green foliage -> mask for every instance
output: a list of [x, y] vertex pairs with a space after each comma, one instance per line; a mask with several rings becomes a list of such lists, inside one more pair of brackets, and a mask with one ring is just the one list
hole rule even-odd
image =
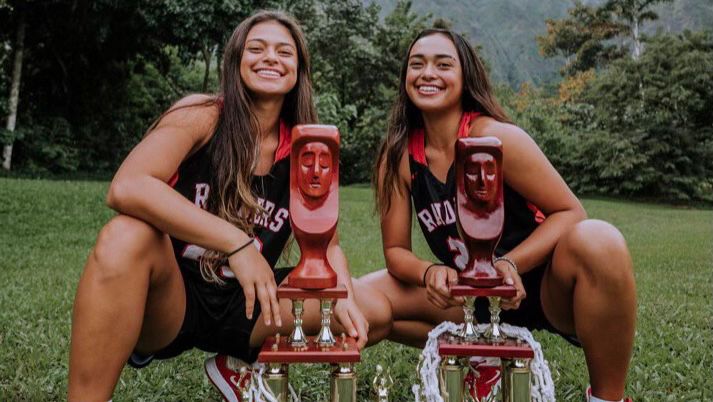
[[680, 35], [657, 35], [647, 42], [647, 47], [639, 61], [624, 59], [615, 63], [593, 81], [590, 88], [583, 96], [583, 100], [592, 105], [595, 111], [593, 122], [603, 130], [612, 133], [621, 133], [634, 144], [641, 163], [629, 186], [632, 191], [643, 195], [681, 200], [697, 199], [713, 200], [713, 75], [713, 41], [710, 34], [686, 32]]
[[79, 155], [81, 150], [77, 146], [69, 122], [61, 117], [55, 117], [32, 123], [33, 130], [30, 134], [19, 130], [15, 140], [25, 139], [19, 143], [17, 152], [23, 154], [29, 162], [25, 168], [29, 171], [35, 173], [60, 173], [77, 171], [79, 164]]
[[679, 35], [658, 34], [648, 40], [644, 51], [638, 60], [626, 58], [614, 62], [596, 74], [589, 72], [564, 81], [558, 98], [551, 98], [536, 88], [524, 85], [517, 94], [500, 88], [499, 94], [515, 122], [531, 134], [554, 165], [573, 189], [580, 193], [631, 196], [672, 200], [680, 202], [697, 201], [713, 201], [713, 94], [713, 40], [710, 34], [685, 32]]
[[561, 70], [562, 75], [571, 75], [594, 68], [622, 56], [622, 51], [617, 45], [607, 42], [626, 30], [626, 26], [614, 22], [610, 11], [605, 8], [585, 5], [580, 2], [576, 2], [574, 7], [568, 10], [569, 17], [557, 20], [553, 19], [546, 20], [547, 34], [536, 37], [541, 54], [546, 57], [563, 56], [568, 58], [568, 62]]
[[427, 17], [419, 17], [411, 11], [411, 2], [401, 1], [381, 24], [378, 17], [379, 8], [373, 5], [365, 8], [359, 0], [346, 0], [325, 3], [315, 19], [305, 24], [314, 58], [314, 78], [318, 102], [318, 109], [321, 121], [339, 126], [341, 137], [341, 165], [340, 180], [345, 183], [366, 182], [370, 179], [377, 147], [386, 129], [386, 123], [390, 106], [397, 87], [400, 65], [409, 44], [418, 31], [424, 28]]

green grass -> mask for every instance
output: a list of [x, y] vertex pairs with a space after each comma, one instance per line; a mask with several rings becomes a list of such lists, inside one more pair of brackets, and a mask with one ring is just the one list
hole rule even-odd
[[[0, 401], [32, 401], [63, 400], [65, 396], [72, 306], [75, 289], [86, 257], [100, 228], [113, 214], [103, 203], [107, 182], [41, 181], [0, 178], [0, 372]], [[627, 239], [635, 262], [639, 301], [637, 336], [627, 392], [638, 401], [708, 401], [713, 399], [713, 356], [711, 300], [711, 264], [713, 237], [713, 211], [604, 200], [584, 200], [591, 217], [607, 220], [619, 227]], [[170, 361], [155, 363], [143, 370], [125, 369], [116, 388], [114, 401], [219, 401], [218, 397], [203, 374], [202, 363], [207, 354], [193, 351]], [[340, 238], [354, 275], [359, 276], [384, 266], [378, 224], [372, 213], [372, 198], [369, 188], [344, 188], [341, 194]], [[366, 350], [359, 368], [360, 400], [366, 400], [376, 363], [391, 367], [391, 372], [400, 387], [391, 394], [394, 401], [410, 401], [409, 385], [414, 381], [414, 367], [419, 351], [387, 342]], [[555, 378], [558, 400], [580, 400], [587, 379], [582, 352], [556, 336], [537, 331]], [[291, 370], [292, 382], [306, 401], [324, 400], [329, 385], [325, 369], [316, 366]], [[420, 233], [414, 236], [416, 252], [427, 256], [427, 248]]]

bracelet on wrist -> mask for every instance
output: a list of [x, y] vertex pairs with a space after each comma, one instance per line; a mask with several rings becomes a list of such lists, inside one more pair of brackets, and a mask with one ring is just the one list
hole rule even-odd
[[253, 244], [254, 240], [251, 236], [248, 241], [240, 246], [234, 250], [226, 254], [226, 258], [229, 258], [234, 255], [241, 251], [250, 245]]
[[426, 287], [426, 277], [428, 272], [432, 267], [442, 265], [444, 264], [434, 263], [427, 267], [423, 274], [422, 281], [422, 286], [425, 287]]
[[501, 257], [496, 257], [494, 260], [494, 262], [503, 261], [505, 262], [512, 267], [515, 271], [515, 272], [519, 274], [519, 272], [516, 264], [515, 264], [513, 260], [505, 256], [499, 256]]

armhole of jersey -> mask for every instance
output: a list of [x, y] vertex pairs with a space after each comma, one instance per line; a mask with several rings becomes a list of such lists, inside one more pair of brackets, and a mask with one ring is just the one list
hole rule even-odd
[[179, 178], [179, 173], [180, 172], [176, 171], [167, 182], [168, 185], [173, 188], [176, 184]]
[[529, 201], [525, 201], [528, 209], [533, 212], [533, 216], [534, 220], [537, 224], [541, 224], [546, 218], [546, 216], [539, 208]]
[[289, 127], [283, 122], [285, 121], [280, 120], [278, 147], [275, 154], [275, 163], [289, 156], [291, 149], [291, 131]]

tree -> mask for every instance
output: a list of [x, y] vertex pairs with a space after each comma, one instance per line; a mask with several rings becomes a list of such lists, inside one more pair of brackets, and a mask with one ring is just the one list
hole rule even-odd
[[266, 6], [267, 1], [229, 0], [206, 2], [198, 2], [191, 0], [162, 0], [148, 3], [142, 6], [142, 12], [151, 28], [162, 43], [176, 47], [179, 52], [179, 56], [184, 64], [192, 63], [198, 54], [204, 65], [203, 85], [200, 92], [208, 92], [209, 79], [213, 56], [217, 56], [218, 73], [222, 48], [237, 24], [248, 16], [256, 9]]
[[632, 47], [632, 58], [637, 59], [640, 57], [642, 51], [641, 28], [642, 24], [646, 21], [652, 21], [658, 19], [658, 15], [650, 9], [655, 5], [666, 2], [670, 2], [673, 0], [610, 0], [602, 7], [606, 10], [610, 10], [619, 19], [624, 21], [627, 25], [627, 32], [631, 35]]
[[409, 44], [419, 30], [425, 28], [425, 20], [430, 17], [420, 17], [413, 13], [410, 1], [399, 1], [394, 9], [381, 23], [378, 16], [379, 8], [374, 4], [365, 7], [360, 0], [338, 0], [322, 4], [312, 25], [307, 23], [310, 46], [313, 51], [315, 82], [320, 118], [323, 122], [336, 125], [340, 128], [342, 149], [340, 156], [342, 164], [351, 168], [343, 170], [344, 175], [340, 180], [346, 183], [365, 182], [370, 179], [374, 156], [379, 143], [386, 130], [388, 111], [395, 95], [402, 60]]
[[[8, 1], [10, 7], [0, 8], [0, 42], [13, 43], [18, 24], [18, 10], [24, 10], [25, 36], [22, 63], [22, 85], [17, 120], [24, 124], [15, 131], [25, 133], [21, 141], [17, 135], [2, 137], [15, 139], [12, 154], [13, 164], [18, 163], [54, 171], [74, 170], [82, 168], [96, 170], [98, 164], [113, 168], [116, 158], [121, 158], [128, 142], [133, 142], [160, 108], [147, 113], [139, 109], [125, 114], [129, 119], [118, 118], [128, 106], [126, 92], [132, 74], [142, 69], [146, 62], [161, 61], [164, 45], [159, 42], [140, 12], [138, 1], [117, 2], [112, 0], [99, 0], [92, 2], [79, 2], [67, 0], [21, 1]], [[58, 152], [55, 133], [62, 133], [64, 152]], [[31, 159], [44, 163], [30, 164]]]
[[25, 19], [25, 5], [20, 3], [16, 9], [17, 17], [17, 31], [14, 50], [11, 87], [8, 100], [9, 106], [9, 113], [7, 118], [6, 129], [8, 141], [3, 147], [2, 160], [2, 167], [6, 170], [10, 170], [11, 166], [13, 146], [14, 141], [13, 137], [16, 125], [22, 69], [25, 41], [26, 20]]
[[536, 38], [541, 55], [545, 57], [564, 56], [568, 61], [561, 71], [563, 76], [571, 76], [595, 68], [601, 67], [625, 55], [626, 49], [623, 45], [618, 45], [611, 40], [627, 35], [631, 37], [632, 48], [631, 53], [633, 58], [638, 59], [642, 50], [642, 40], [641, 29], [644, 22], [659, 18], [651, 7], [672, 0], [609, 0], [601, 6], [588, 6], [578, 0], [568, 12], [569, 17], [557, 20], [551, 19], [546, 20], [547, 34]]
[[568, 76], [591, 69], [596, 68], [622, 56], [623, 53], [619, 47], [609, 42], [627, 29], [625, 25], [615, 22], [609, 9], [589, 6], [577, 1], [574, 7], [568, 10], [569, 17], [557, 20], [551, 19], [546, 20], [547, 34], [536, 38], [540, 52], [545, 57], [564, 56], [567, 61], [561, 72], [563, 76]]
[[606, 132], [619, 133], [633, 144], [635, 153], [640, 162], [632, 174], [621, 178], [620, 186], [634, 194], [678, 200], [713, 200], [713, 90], [713, 39], [709, 33], [685, 33], [678, 35], [657, 35], [652, 37], [638, 60], [624, 59], [615, 62], [592, 81], [590, 87], [582, 96], [583, 102], [593, 106], [593, 125]]

